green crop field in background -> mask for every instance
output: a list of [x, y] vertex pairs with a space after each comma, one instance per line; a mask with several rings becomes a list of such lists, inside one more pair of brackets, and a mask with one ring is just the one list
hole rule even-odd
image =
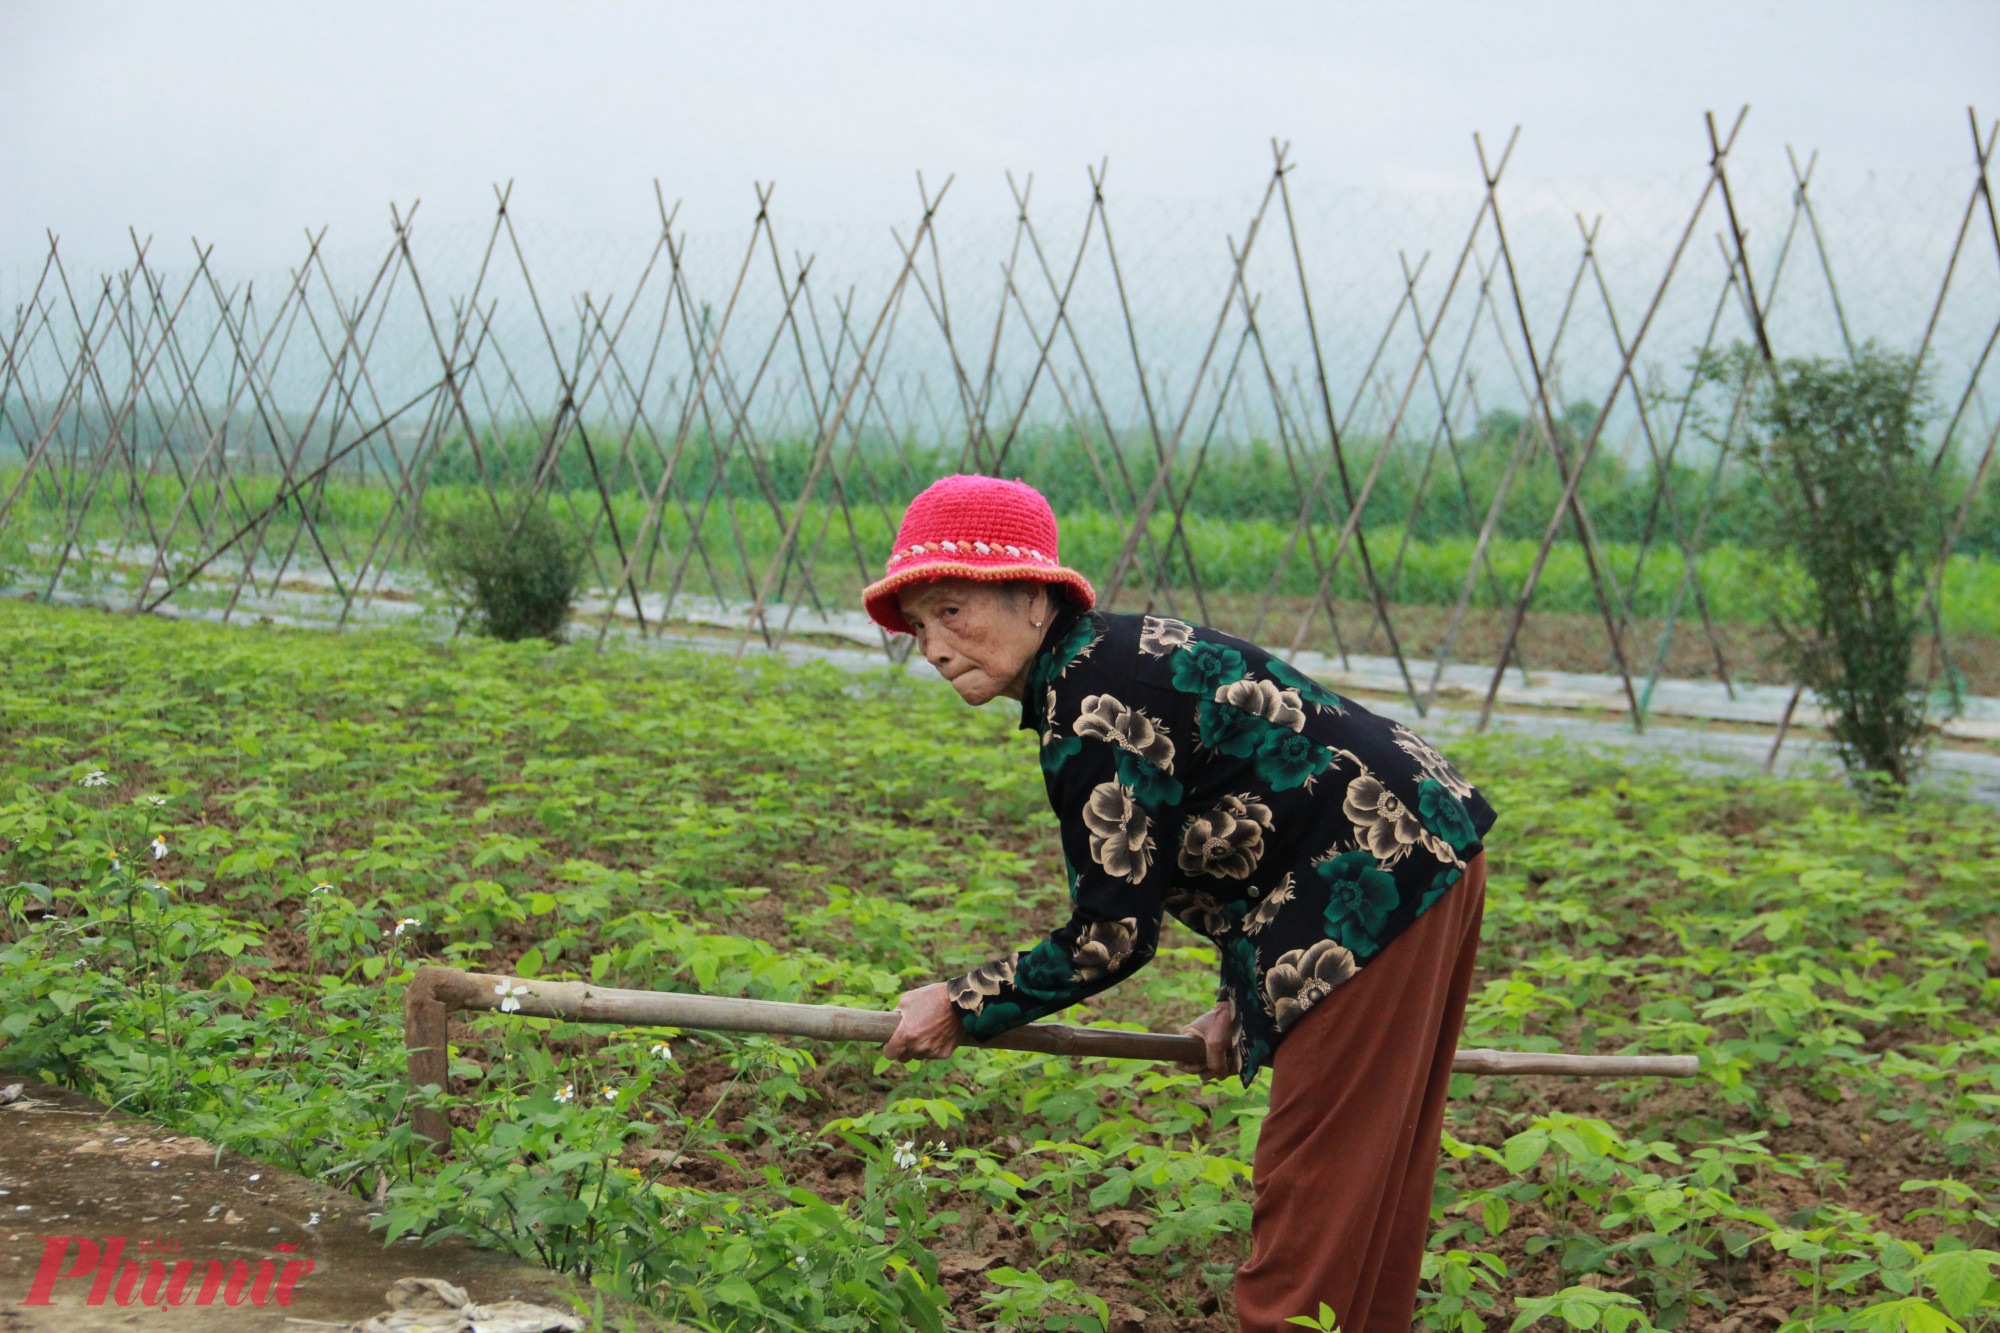
[[[1162, 564], [1169, 588], [1191, 587], [1187, 551], [1204, 590], [1249, 596], [1311, 597], [1322, 580], [1293, 518], [1222, 515], [1197, 505], [1183, 524], [1187, 548], [1172, 539], [1173, 517], [1157, 513], [1134, 553], [1125, 586], [1143, 593]], [[693, 542], [695, 508], [665, 505], [656, 540], [641, 550], [636, 577], [646, 589], [740, 598], [754, 594], [797, 507], [754, 495], [724, 495], [718, 488]], [[891, 546], [901, 506], [822, 498], [808, 503], [797, 540], [808, 579], [792, 568], [777, 589], [785, 597], [848, 610]], [[1458, 601], [1476, 544], [1476, 531], [1427, 533], [1384, 523], [1362, 533], [1391, 601], [1448, 607]], [[40, 503], [31, 486], [0, 543], [0, 566], [17, 586], [32, 587], [71, 527], [87, 542], [106, 542], [133, 531], [127, 514], [141, 510], [137, 498], [101, 489], [82, 516]], [[344, 568], [359, 563], [374, 547], [376, 564], [421, 570], [422, 553], [396, 524], [377, 546], [376, 535], [396, 503], [393, 492], [378, 486], [334, 481], [306, 501], [326, 551]], [[1719, 620], [1758, 623], [1766, 617], [1773, 585], [1793, 575], [1761, 541], [1707, 540], [1694, 561], [1711, 614]], [[1675, 608], [1692, 622], [1694, 603], [1680, 591], [1686, 562], [1664, 529], [1640, 562], [1639, 532], [1598, 521], [1601, 549], [1635, 616], [1663, 617]], [[2000, 636], [2000, 558], [1967, 544], [1946, 568], [1939, 602], [1948, 633]], [[602, 520], [599, 495], [593, 490], [555, 492], [550, 503], [593, 534], [594, 578], [614, 581], [643, 524], [648, 500], [635, 489], [612, 493], [609, 509], [619, 536]], [[1124, 553], [1131, 523], [1100, 507], [1060, 510], [1064, 559], [1102, 584]], [[1536, 609], [1595, 614], [1598, 606], [1581, 545], [1569, 537], [1555, 543], [1538, 585]], [[1483, 569], [1472, 583], [1471, 606], [1512, 605], [1539, 547], [1539, 525], [1528, 535], [1518, 531], [1489, 541], [1490, 580]], [[308, 578], [325, 573], [294, 504], [273, 516], [263, 542], [266, 561], [292, 550], [291, 568]], [[439, 482], [428, 487], [422, 502], [426, 514], [488, 503], [477, 485]], [[239, 478], [224, 514], [264, 510], [280, 488], [271, 476]], [[174, 481], [158, 477], [145, 486], [143, 508], [162, 530], [182, 498]], [[1337, 599], [1361, 600], [1368, 594], [1352, 546], [1328, 587]], [[1312, 526], [1323, 559], [1331, 556], [1342, 528], [1329, 520]], [[92, 563], [72, 557], [66, 577], [88, 581]], [[191, 551], [198, 526], [188, 521], [173, 548]], [[217, 562], [218, 573], [241, 568], [240, 554]], [[0, 470], [0, 491], [18, 478]]]

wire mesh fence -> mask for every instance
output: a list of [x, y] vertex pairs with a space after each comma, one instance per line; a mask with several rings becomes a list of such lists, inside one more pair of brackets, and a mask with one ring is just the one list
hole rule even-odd
[[[1915, 354], [1934, 394], [1931, 446], [1955, 503], [1932, 594], [1940, 640], [2000, 638], [2000, 596], [1986, 585], [2000, 530], [1989, 478], [1998, 429], [1985, 397], [2000, 324], [2000, 236], [1987, 178], [1996, 136], [1972, 116], [1973, 167], [1957, 181], [1817, 183], [1811, 157], [1731, 173], [1742, 118], [1709, 127], [1698, 172], [1642, 187], [1510, 189], [1513, 143], [1478, 142], [1473, 189], [1394, 196], [1309, 191], [1281, 144], [1232, 220], [1121, 202], [1101, 165], [1076, 198], [1013, 180], [1014, 217], [953, 223], [949, 181], [921, 181], [911, 218], [885, 237], [789, 231], [765, 186], [743, 234], [690, 236], [663, 193], [645, 245], [538, 236], [500, 186], [490, 226], [430, 237], [407, 205], [368, 255], [312, 235], [278, 281], [236, 278], [204, 247], [179, 255], [138, 236], [117, 272], [75, 273], [54, 237], [0, 337], [0, 574], [39, 597], [208, 616], [276, 615], [340, 625], [420, 613], [432, 600], [427, 542], [437, 516], [481, 505], [503, 518], [546, 501], [588, 538], [587, 631], [652, 634], [689, 621], [734, 628], [741, 646], [815, 635], [907, 652], [857, 614], [857, 589], [880, 572], [908, 497], [951, 470], [1024, 477], [1052, 498], [1066, 550], [1113, 607], [1163, 609], [1291, 649], [1380, 656], [1421, 711], [1455, 659], [1489, 664], [1488, 710], [1505, 672], [1542, 652], [1616, 673], [1635, 723], [1663, 673], [1733, 680], [1752, 670], [1766, 519], [1742, 421], [1750, 383], [1697, 375], [1704, 352], [1846, 356], [1871, 338]], [[1535, 617], [1567, 617], [1571, 641], [1528, 632]]]

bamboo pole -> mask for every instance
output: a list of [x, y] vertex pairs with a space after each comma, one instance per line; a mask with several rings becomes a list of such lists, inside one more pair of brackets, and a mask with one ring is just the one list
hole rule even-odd
[[[609, 988], [584, 983], [536, 980], [426, 965], [419, 968], [405, 995], [405, 1029], [410, 1085], [447, 1087], [446, 1026], [450, 1010], [492, 1011], [575, 1022], [761, 1033], [840, 1041], [886, 1042], [901, 1022], [898, 1013], [707, 995]], [[1029, 1024], [968, 1048], [1020, 1050], [1075, 1057], [1175, 1060], [1204, 1058], [1203, 1039], [1188, 1035], [1091, 1029], [1055, 1024]], [[1696, 1056], [1607, 1056], [1463, 1049], [1457, 1052], [1453, 1071], [1478, 1074], [1691, 1078], [1699, 1072]], [[450, 1139], [443, 1114], [423, 1107], [411, 1117], [418, 1134], [443, 1147]]]

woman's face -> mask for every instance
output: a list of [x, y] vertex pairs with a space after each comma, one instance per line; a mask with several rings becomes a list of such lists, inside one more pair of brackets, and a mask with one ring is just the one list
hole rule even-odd
[[1038, 585], [1030, 596], [1020, 597], [992, 585], [971, 580], [943, 579], [914, 586], [900, 594], [899, 607], [916, 635], [921, 653], [970, 705], [980, 706], [999, 696], [1021, 700], [1029, 667], [1040, 646], [1050, 609], [1049, 593]]

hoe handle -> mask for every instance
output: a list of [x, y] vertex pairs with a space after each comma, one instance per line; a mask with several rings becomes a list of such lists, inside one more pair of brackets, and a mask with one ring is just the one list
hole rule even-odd
[[[446, 1084], [445, 1019], [450, 1009], [489, 1010], [576, 1022], [747, 1032], [846, 1041], [885, 1043], [900, 1024], [897, 1013], [685, 993], [608, 988], [584, 983], [535, 980], [423, 965], [405, 995], [406, 1029], [412, 1085]], [[974, 1048], [1020, 1050], [1067, 1056], [1167, 1060], [1202, 1060], [1205, 1043], [1196, 1036], [1081, 1028], [1058, 1024], [1029, 1024], [978, 1045]], [[1479, 1074], [1541, 1074], [1605, 1077], [1695, 1077], [1700, 1067], [1696, 1056], [1607, 1056], [1463, 1049], [1456, 1054], [1454, 1071]], [[419, 1112], [419, 1131], [437, 1139], [444, 1131], [436, 1112]], [[501, 1010], [508, 999], [518, 1007]]]

